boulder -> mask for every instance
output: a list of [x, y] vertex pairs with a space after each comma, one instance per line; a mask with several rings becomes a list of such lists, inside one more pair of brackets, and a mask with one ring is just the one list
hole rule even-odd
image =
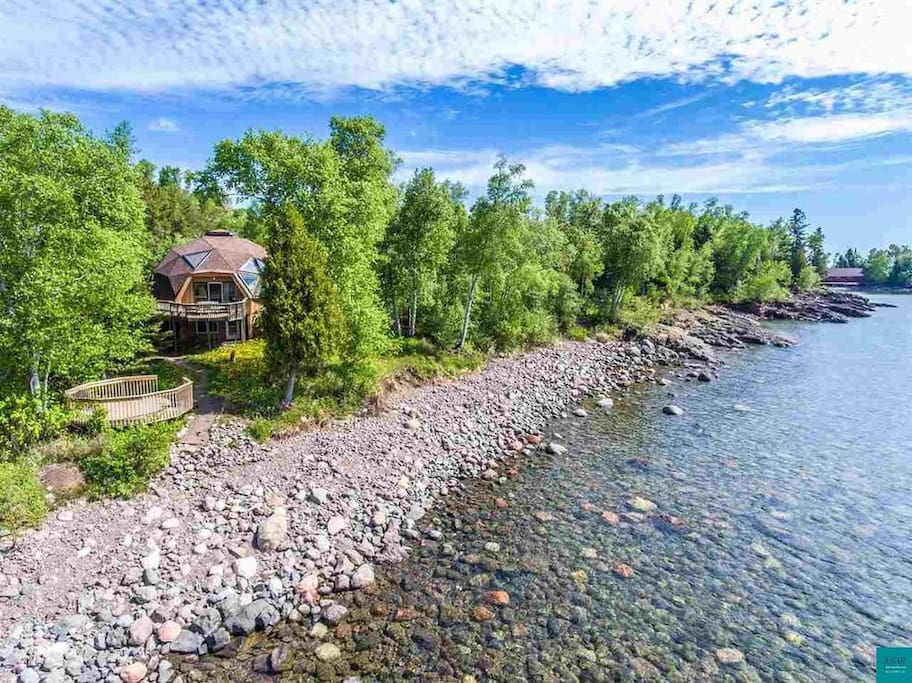
[[352, 574], [350, 584], [353, 589], [360, 589], [374, 583], [375, 579], [375, 576], [373, 568], [370, 564], [363, 564]]
[[322, 615], [323, 620], [330, 625], [334, 625], [340, 622], [344, 618], [348, 611], [347, 608], [342, 605], [337, 603], [332, 603], [323, 610]]
[[336, 535], [348, 526], [349, 522], [345, 517], [339, 516], [332, 516], [327, 523], [327, 531], [329, 535]]
[[119, 674], [120, 678], [123, 683], [139, 683], [145, 679], [147, 674], [147, 666], [141, 662], [135, 662], [120, 669]]
[[667, 415], [676, 416], [680, 416], [684, 414], [684, 410], [680, 407], [674, 404], [670, 404], [663, 407], [663, 413]]
[[740, 665], [744, 660], [744, 655], [740, 650], [733, 648], [720, 648], [715, 651], [715, 655], [718, 661], [723, 665], [734, 666]]
[[274, 648], [270, 654], [270, 668], [272, 672], [279, 673], [287, 671], [291, 669], [293, 664], [293, 653], [290, 647], [286, 645], [281, 645]]
[[314, 652], [315, 656], [322, 662], [332, 662], [338, 659], [341, 655], [340, 649], [335, 645], [331, 643], [323, 643], [316, 648]]
[[655, 503], [639, 496], [635, 496], [627, 500], [628, 506], [637, 512], [644, 513], [648, 513], [653, 511], [658, 507]]
[[287, 542], [288, 521], [287, 512], [285, 507], [277, 507], [269, 517], [263, 522], [259, 526], [256, 533], [256, 541], [258, 549], [268, 552], [275, 551], [281, 548]]
[[488, 604], [498, 606], [506, 606], [510, 604], [510, 596], [506, 591], [500, 590], [493, 590], [491, 591], [487, 591], [484, 595], [484, 601]]
[[182, 654], [194, 654], [198, 652], [203, 642], [203, 637], [197, 633], [186, 629], [180, 631], [177, 637], [171, 644], [171, 652]]
[[177, 622], [170, 620], [164, 622], [158, 627], [157, 634], [158, 640], [163, 643], [169, 643], [176, 639], [181, 630], [181, 626]]
[[278, 611], [264, 599], [258, 599], [236, 612], [225, 621], [224, 628], [234, 635], [246, 635], [256, 630], [261, 630], [272, 626], [279, 621], [280, 617]]
[[140, 646], [144, 644], [152, 634], [154, 627], [152, 620], [148, 616], [143, 615], [131, 624], [128, 631], [128, 641], [131, 645]]
[[249, 579], [253, 577], [257, 572], [257, 562], [255, 557], [238, 557], [233, 564], [235, 573], [241, 577]]
[[625, 563], [619, 562], [613, 566], [613, 572], [618, 576], [622, 578], [630, 578], [634, 576], [635, 572], [633, 568], [629, 565]]

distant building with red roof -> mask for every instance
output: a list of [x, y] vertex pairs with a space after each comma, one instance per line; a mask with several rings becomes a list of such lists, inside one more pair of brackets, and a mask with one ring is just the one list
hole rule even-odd
[[853, 286], [857, 286], [863, 284], [864, 280], [864, 272], [863, 268], [829, 268], [824, 280], [824, 284], [832, 285]]

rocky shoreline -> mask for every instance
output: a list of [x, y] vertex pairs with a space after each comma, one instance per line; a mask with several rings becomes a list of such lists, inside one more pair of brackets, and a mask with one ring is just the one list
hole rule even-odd
[[[400, 560], [423, 535], [419, 523], [437, 497], [457, 495], [465, 477], [504, 478], [511, 459], [532, 451], [560, 452], [561, 443], [543, 441], [540, 429], [548, 420], [568, 410], [582, 411], [580, 401], [589, 395], [603, 400], [635, 382], [658, 382], [657, 366], [682, 366], [693, 379], [711, 380], [720, 362], [713, 349], [759, 344], [790, 345], [790, 341], [762, 329], [755, 314], [719, 307], [678, 313], [649, 338], [615, 341], [565, 342], [496, 361], [475, 375], [414, 390], [378, 416], [342, 421], [329, 430], [301, 435], [263, 447], [250, 440], [239, 423], [215, 424], [210, 443], [198, 449], [174, 449], [171, 464], [154, 482], [149, 494], [127, 501], [73, 502], [0, 557], [0, 680], [177, 681], [183, 678], [167, 655], [197, 655], [224, 650], [235, 637], [271, 627], [282, 620], [332, 626], [344, 618], [345, 609], [332, 595], [372, 585], [375, 565]], [[853, 295], [831, 294], [754, 312], [769, 317], [839, 321], [840, 317], [871, 312], [865, 300]]]

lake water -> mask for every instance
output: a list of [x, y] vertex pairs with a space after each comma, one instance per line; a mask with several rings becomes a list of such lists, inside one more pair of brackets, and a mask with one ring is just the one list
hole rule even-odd
[[[547, 431], [560, 434], [570, 452], [562, 456], [535, 455], [517, 461], [517, 473], [505, 484], [471, 482], [465, 495], [433, 511], [444, 539], [418, 547], [408, 562], [382, 570], [374, 592], [346, 598], [352, 610], [344, 627], [328, 638], [343, 650], [332, 666], [312, 658], [317, 641], [289, 624], [211, 675], [236, 679], [251, 677], [251, 657], [285, 641], [296, 653], [298, 677], [457, 680], [468, 674], [479, 680], [873, 680], [873, 647], [912, 643], [912, 297], [876, 296], [899, 306], [847, 324], [776, 324], [800, 343], [792, 349], [752, 348], [728, 355], [717, 382], [687, 382], [670, 371], [671, 386], [637, 387], [617, 396], [610, 413], [591, 406], [590, 417], [558, 420]], [[641, 521], [627, 516], [633, 495], [655, 503], [655, 512]], [[485, 605], [485, 591], [507, 592], [509, 606]], [[685, 413], [680, 418], [662, 415], [670, 391]], [[719, 649], [737, 649], [744, 662], [722, 663]], [[624, 579], [614, 571], [618, 562], [631, 566], [634, 575]], [[617, 526], [602, 518], [603, 510], [622, 515]], [[662, 521], [654, 514], [665, 513], [681, 520]], [[495, 496], [507, 501], [506, 509], [495, 506]]]

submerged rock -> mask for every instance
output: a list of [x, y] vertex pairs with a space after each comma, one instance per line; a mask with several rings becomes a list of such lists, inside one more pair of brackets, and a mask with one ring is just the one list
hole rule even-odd
[[722, 665], [736, 666], [741, 664], [744, 660], [744, 655], [740, 650], [733, 648], [720, 648], [715, 651], [716, 658]]
[[627, 505], [634, 510], [641, 513], [648, 513], [653, 511], [658, 507], [655, 503], [639, 496], [635, 496], [627, 500]]

